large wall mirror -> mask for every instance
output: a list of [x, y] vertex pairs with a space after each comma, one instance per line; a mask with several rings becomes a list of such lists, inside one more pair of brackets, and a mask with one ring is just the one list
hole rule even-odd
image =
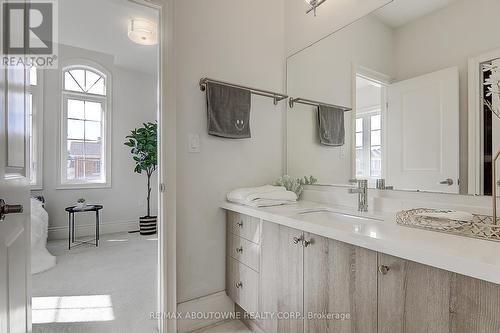
[[294, 176], [315, 175], [320, 185], [346, 185], [351, 178], [368, 179], [371, 187], [375, 187], [377, 179], [385, 179], [385, 185], [397, 190], [405, 190], [480, 195], [491, 195], [493, 186], [492, 157], [500, 148], [500, 118], [495, 115], [500, 107], [500, 37], [497, 33], [500, 0], [394, 0], [378, 10], [289, 57], [287, 61], [287, 93], [296, 100], [287, 107], [287, 173]]

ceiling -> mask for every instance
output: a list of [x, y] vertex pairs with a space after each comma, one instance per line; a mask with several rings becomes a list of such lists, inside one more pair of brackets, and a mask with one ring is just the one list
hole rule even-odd
[[103, 53], [115, 56], [115, 66], [122, 67], [151, 74], [157, 72], [157, 58], [158, 46], [145, 46], [133, 43], [128, 37], [128, 23], [131, 18], [145, 18], [158, 23], [158, 12], [152, 9], [127, 0], [65, 0], [59, 2], [59, 43]]
[[456, 1], [457, 0], [394, 0], [393, 2], [378, 10], [375, 14], [377, 16], [386, 24], [394, 28], [400, 27], [417, 19], [447, 6]]

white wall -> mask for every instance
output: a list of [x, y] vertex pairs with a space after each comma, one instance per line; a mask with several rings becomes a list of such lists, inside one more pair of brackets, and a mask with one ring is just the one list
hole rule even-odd
[[453, 66], [459, 66], [460, 84], [460, 167], [461, 193], [467, 193], [468, 173], [468, 59], [482, 53], [500, 48], [500, 41], [498, 37], [498, 13], [500, 13], [500, 2], [496, 0], [458, 0], [451, 5], [413, 22], [396, 30], [397, 74], [397, 79], [400, 80], [420, 75]]
[[[49, 236], [56, 238], [67, 236], [67, 215], [63, 208], [74, 204], [78, 198], [83, 197], [90, 203], [97, 203], [105, 205], [102, 214], [102, 231], [130, 230], [138, 227], [138, 217], [146, 215], [146, 176], [133, 174], [133, 162], [129, 153], [129, 148], [123, 145], [124, 139], [131, 129], [140, 126], [143, 122], [156, 120], [156, 78], [152, 75], [113, 66], [114, 56], [92, 51], [61, 45], [59, 52], [60, 64], [70, 59], [83, 58], [96, 62], [111, 72], [113, 85], [112, 116], [112, 176], [112, 187], [108, 189], [57, 189], [57, 175], [59, 128], [61, 113], [60, 70], [46, 70], [44, 77], [44, 126], [43, 191], [34, 192], [44, 196], [47, 202], [46, 207], [49, 214]], [[77, 225], [95, 224], [94, 215], [90, 214], [76, 214]], [[152, 201], [153, 213], [157, 212], [156, 177], [155, 177]], [[94, 233], [93, 227], [80, 231], [84, 233]]]
[[[289, 58], [287, 62], [287, 90], [290, 96], [310, 99], [332, 104], [350, 107], [354, 107], [352, 98], [355, 87], [353, 80], [353, 65], [357, 65], [388, 75], [392, 75], [393, 34], [392, 30], [373, 17], [368, 16], [338, 32], [334, 35]], [[287, 114], [287, 147], [288, 151], [287, 172], [292, 176], [314, 175], [320, 184], [345, 184], [352, 176], [351, 158], [352, 142], [352, 112], [345, 113], [346, 144], [342, 147], [329, 147], [318, 144], [317, 123], [317, 115], [312, 107], [296, 104]]]
[[357, 19], [361, 18], [376, 9], [392, 1], [393, 0], [343, 0], [327, 1], [318, 8], [316, 17], [311, 13], [307, 15], [305, 13], [309, 7], [304, 0], [288, 0], [285, 7], [286, 19], [286, 45], [287, 55], [290, 55], [327, 36]]
[[[175, 15], [176, 21], [175, 28], [177, 71], [177, 242], [177, 261], [178, 303], [217, 292], [225, 289], [225, 215], [219, 207], [227, 191], [244, 186], [253, 186], [272, 182], [283, 173], [283, 155], [284, 101], [275, 107], [271, 99], [260, 97], [252, 97], [251, 124], [252, 138], [245, 140], [232, 140], [208, 136], [205, 94], [199, 90], [198, 81], [204, 76], [276, 91], [283, 91], [285, 79], [284, 66], [284, 0], [275, 1], [255, 0], [184, 0], [176, 2]], [[188, 133], [198, 133], [201, 139], [201, 153], [187, 153]]]

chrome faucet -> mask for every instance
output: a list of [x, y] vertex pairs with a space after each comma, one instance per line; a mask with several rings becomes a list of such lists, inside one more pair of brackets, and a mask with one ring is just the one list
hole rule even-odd
[[357, 188], [351, 188], [349, 189], [349, 193], [353, 194], [357, 193], [358, 195], [358, 211], [361, 212], [367, 212], [368, 210], [368, 180], [363, 180], [353, 179], [349, 182], [357, 184]]

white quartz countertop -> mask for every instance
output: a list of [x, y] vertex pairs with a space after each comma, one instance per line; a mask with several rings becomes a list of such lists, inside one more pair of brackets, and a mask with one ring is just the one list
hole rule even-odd
[[[222, 208], [314, 234], [416, 262], [487, 281], [500, 284], [500, 243], [458, 236], [401, 226], [396, 223], [394, 213], [381, 213], [377, 212], [359, 213], [349, 207], [328, 205], [305, 201], [301, 201], [293, 205], [262, 208], [255, 208], [227, 202], [222, 203]], [[304, 211], [324, 208], [340, 214], [317, 213], [311, 214], [303, 214]], [[375, 219], [361, 219], [353, 216], [373, 218]]]

